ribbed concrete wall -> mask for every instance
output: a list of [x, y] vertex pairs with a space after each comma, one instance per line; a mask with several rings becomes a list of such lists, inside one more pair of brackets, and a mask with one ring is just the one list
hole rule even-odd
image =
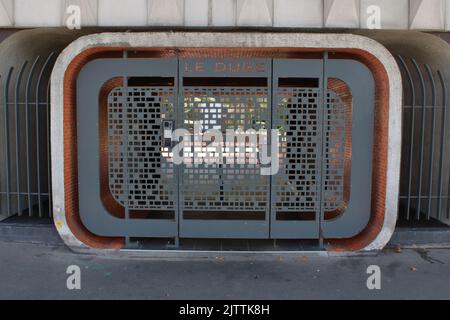
[[[29, 62], [24, 69], [22, 80], [18, 88], [19, 102], [25, 102], [25, 82], [30, 73], [33, 62], [39, 55], [40, 59], [36, 66], [36, 70], [40, 70], [45, 60], [51, 52], [55, 52], [56, 56], [71, 42], [78, 37], [84, 34], [83, 32], [75, 32], [63, 29], [44, 29], [24, 30], [10, 36], [0, 43], [0, 77], [2, 81], [2, 86], [0, 92], [0, 151], [0, 191], [7, 192], [7, 164], [5, 151], [6, 143], [4, 106], [4, 87], [9, 69], [14, 68], [11, 79], [11, 83], [9, 91], [9, 100], [11, 104], [15, 101], [15, 88], [19, 70], [25, 61]], [[19, 198], [22, 209], [28, 209], [27, 198], [28, 187], [27, 182], [27, 157], [29, 157], [30, 175], [30, 191], [33, 195], [31, 201], [31, 205], [35, 205], [37, 201], [37, 166], [36, 123], [35, 90], [37, 83], [37, 75], [39, 71], [35, 71], [30, 81], [29, 106], [29, 150], [26, 149], [25, 122], [24, 110], [21, 106], [17, 115], [14, 106], [10, 105], [8, 118], [10, 151], [8, 156], [9, 162], [9, 185], [11, 194], [19, 191], [24, 194]], [[45, 194], [48, 183], [46, 145], [46, 126], [45, 115], [42, 109], [38, 114], [41, 128], [39, 137], [40, 143], [40, 152], [41, 192]], [[47, 71], [43, 74], [42, 83], [40, 87], [40, 102], [46, 101], [46, 85], [49, 80], [51, 67], [55, 59], [53, 59]], [[9, 216], [6, 194], [0, 196], [0, 221]], [[10, 195], [11, 215], [17, 212], [18, 200], [16, 195]], [[18, 141], [16, 141], [16, 116], [19, 118], [20, 127]], [[20, 171], [19, 186], [17, 182], [17, 163]], [[0, 34], [0, 39], [10, 34], [10, 32], [4, 32]], [[16, 147], [21, 157], [16, 160]]]
[[[411, 195], [417, 197], [419, 185], [421, 182], [422, 198], [420, 211], [426, 213], [431, 209], [429, 215], [436, 219], [438, 215], [438, 194], [440, 179], [443, 178], [442, 195], [450, 195], [450, 186], [447, 181], [450, 174], [450, 158], [448, 150], [450, 150], [450, 133], [448, 121], [445, 125], [446, 129], [442, 133], [442, 91], [437, 73], [438, 69], [442, 73], [447, 88], [450, 88], [450, 78], [447, 71], [450, 60], [450, 44], [434, 35], [422, 32], [390, 31], [379, 32], [375, 31], [355, 31], [369, 37], [383, 44], [394, 56], [401, 55], [409, 67], [415, 88], [416, 104], [415, 132], [413, 146], [414, 153], [412, 158]], [[410, 146], [411, 142], [409, 135], [411, 128], [411, 112], [404, 108], [403, 123], [403, 129], [404, 135], [402, 160], [401, 189], [400, 195], [405, 197], [408, 193], [409, 177]], [[425, 113], [423, 171], [422, 175], [418, 174], [420, 163], [420, 151], [421, 109], [423, 94], [420, 88], [420, 79], [414, 67], [410, 61], [411, 57], [415, 59], [422, 71], [425, 88], [425, 104], [429, 107]], [[436, 92], [436, 109], [435, 113], [436, 121], [434, 138], [431, 132], [433, 127], [432, 120], [432, 82], [423, 66], [429, 65], [435, 82]], [[446, 218], [450, 202], [444, 196], [440, 216], [440, 221], [450, 225], [450, 220]], [[404, 73], [404, 91], [405, 95], [404, 106], [411, 106], [412, 92]], [[411, 210], [417, 211], [418, 202], [416, 197], [409, 201]], [[431, 207], [427, 208], [429, 201], [428, 197], [429, 193], [435, 198], [431, 200]], [[441, 137], [444, 133], [443, 150], [440, 150]], [[441, 151], [443, 164], [442, 169], [438, 160], [441, 156]], [[434, 144], [433, 160], [431, 160], [431, 148]], [[406, 207], [408, 201], [404, 199], [400, 202]], [[430, 161], [432, 161], [432, 172], [429, 171]]]
[[74, 12], [69, 9], [72, 4], [80, 7], [81, 25], [86, 26], [173, 26], [222, 27], [247, 26], [325, 28], [374, 28], [389, 29], [450, 30], [450, 0], [0, 0], [0, 26], [25, 27], [64, 26]]

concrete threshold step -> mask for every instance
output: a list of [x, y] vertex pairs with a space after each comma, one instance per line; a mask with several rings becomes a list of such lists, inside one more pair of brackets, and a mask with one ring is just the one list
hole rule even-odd
[[[2, 222], [0, 225], [0, 241], [8, 242], [31, 243], [50, 245], [64, 245], [55, 228], [52, 223], [36, 223]], [[413, 246], [446, 247], [450, 247], [450, 228], [403, 228], [397, 228], [388, 246], [393, 247], [397, 246], [408, 247]], [[199, 246], [196, 250], [202, 250]], [[146, 249], [144, 245], [143, 249]]]
[[50, 245], [65, 245], [56, 230], [53, 224], [49, 223], [0, 223], [0, 241], [10, 242], [31, 243], [36, 243]]

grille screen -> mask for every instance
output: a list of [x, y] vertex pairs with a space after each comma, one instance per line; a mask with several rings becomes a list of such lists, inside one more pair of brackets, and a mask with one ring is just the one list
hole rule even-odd
[[[268, 208], [268, 192], [274, 193], [275, 211], [280, 212], [311, 213], [319, 211], [320, 173], [324, 172], [323, 187], [323, 209], [328, 212], [337, 210], [344, 202], [346, 129], [346, 107], [339, 95], [328, 90], [323, 133], [321, 124], [319, 106], [321, 97], [320, 88], [300, 88], [282, 87], [278, 89], [272, 127], [279, 130], [280, 150], [280, 172], [272, 178], [272, 191], [267, 177], [260, 174], [258, 141], [250, 141], [244, 131], [251, 130], [270, 129], [269, 90], [265, 87], [183, 87], [183, 127], [188, 129], [190, 136], [184, 139], [184, 163], [181, 176], [181, 201], [184, 211], [246, 211], [263, 212]], [[119, 204], [131, 210], [174, 210], [176, 206], [177, 180], [170, 147], [161, 143], [163, 139], [163, 121], [176, 121], [175, 109], [176, 97], [173, 87], [120, 87], [112, 90], [108, 97], [108, 149], [109, 183], [111, 193]], [[211, 149], [212, 144], [201, 138], [194, 138], [194, 123], [201, 124], [202, 130], [217, 129], [225, 137], [226, 129], [242, 131], [235, 134], [234, 150], [226, 140], [220, 149]], [[321, 142], [321, 134], [325, 135], [325, 152], [322, 171]], [[219, 163], [206, 163], [215, 157], [219, 157]]]
[[338, 209], [344, 200], [345, 139], [346, 107], [338, 95], [332, 91], [328, 92], [324, 115], [324, 129], [322, 134], [321, 118], [319, 105], [322, 93], [317, 88], [279, 88], [277, 96], [278, 100], [276, 106], [276, 116], [274, 120], [274, 127], [279, 128], [281, 135], [281, 148], [280, 171], [274, 178], [272, 189], [275, 195], [275, 207], [277, 211], [292, 212], [316, 212], [319, 208], [321, 161], [321, 135], [324, 134], [325, 151], [323, 168], [324, 176], [324, 184], [323, 207], [325, 211], [333, 211]]
[[108, 138], [109, 149], [108, 153], [109, 177], [109, 184], [112, 195], [121, 205], [132, 210], [145, 210], [150, 209], [167, 210], [174, 209], [175, 203], [175, 196], [177, 188], [173, 162], [172, 162], [169, 148], [161, 148], [162, 120], [174, 120], [174, 92], [172, 87], [120, 87], [112, 90], [108, 97]]
[[273, 189], [275, 196], [275, 206], [277, 211], [309, 212], [318, 210], [319, 192], [319, 186], [318, 182], [320, 159], [319, 108], [320, 91], [316, 89], [290, 88], [279, 88], [276, 115], [273, 126], [279, 128], [281, 135], [281, 148], [280, 171], [274, 178]]
[[348, 106], [345, 105], [340, 97], [334, 92], [328, 91], [325, 115], [326, 130], [324, 162], [325, 166], [324, 171], [324, 187], [323, 204], [324, 210], [329, 212], [337, 210], [346, 201], [344, 192], [345, 182], [345, 169], [346, 162], [345, 149], [347, 145], [346, 138], [347, 140], [346, 129], [348, 112], [347, 111]]
[[[184, 209], [191, 210], [200, 209], [208, 211], [265, 211], [267, 207], [267, 198], [269, 187], [267, 176], [260, 175], [260, 167], [258, 163], [259, 153], [257, 142], [246, 140], [245, 133], [237, 133], [234, 151], [230, 144], [225, 143], [221, 151], [226, 160], [221, 164], [194, 163], [194, 154], [207, 155], [209, 142], [200, 141], [186, 142], [186, 149], [191, 151], [185, 165], [183, 171], [183, 203]], [[269, 124], [270, 115], [269, 110], [268, 89], [263, 87], [185, 87], [183, 92], [184, 98], [184, 127], [193, 132], [194, 121], [201, 123], [204, 130], [217, 129], [225, 135], [227, 129], [235, 130], [240, 129], [244, 131], [251, 129], [257, 130], [266, 128]], [[229, 163], [230, 158], [234, 158], [234, 163]]]

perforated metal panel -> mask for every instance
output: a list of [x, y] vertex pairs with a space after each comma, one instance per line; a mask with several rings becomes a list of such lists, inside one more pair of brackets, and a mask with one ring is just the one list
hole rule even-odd
[[[260, 174], [259, 153], [257, 142], [245, 141], [245, 131], [266, 129], [270, 119], [268, 104], [268, 88], [197, 87], [184, 88], [183, 123], [193, 134], [194, 122], [201, 123], [203, 130], [218, 129], [225, 135], [227, 129], [242, 130], [243, 134], [237, 134], [237, 139], [244, 139], [242, 143], [235, 146], [235, 151], [226, 145], [221, 151], [225, 159], [224, 164], [194, 163], [194, 155], [206, 158], [209, 142], [196, 139], [193, 144], [187, 138], [185, 144], [185, 165], [183, 171], [183, 208], [187, 210], [224, 211], [267, 210], [267, 178]], [[162, 120], [174, 120], [174, 93], [171, 87], [121, 87], [112, 90], [108, 97], [109, 184], [111, 192], [118, 202], [131, 210], [174, 209], [175, 179], [171, 148], [162, 145]], [[320, 148], [320, 131], [322, 126], [319, 122], [320, 89], [314, 88], [280, 88], [278, 92], [277, 115], [273, 125], [280, 130], [282, 175], [278, 174], [272, 186], [277, 198], [276, 209], [280, 211], [309, 212], [317, 211], [320, 189], [317, 183], [321, 165]], [[325, 210], [335, 210], [343, 200], [345, 128], [345, 106], [336, 93], [328, 92], [326, 108], [326, 150], [324, 159], [326, 163], [324, 185], [325, 191], [324, 204]], [[231, 156], [234, 160], [227, 163]]]
[[[281, 167], [282, 173], [277, 175], [272, 186], [272, 192], [275, 192], [276, 202], [276, 211], [291, 211], [297, 213], [310, 213], [319, 210], [320, 193], [321, 189], [318, 182], [322, 163], [321, 150], [321, 130], [322, 126], [319, 122], [320, 104], [320, 90], [316, 88], [279, 88], [276, 118], [273, 124], [281, 130]], [[338, 95], [330, 90], [327, 94], [327, 102], [325, 108], [325, 153], [323, 159], [325, 166], [323, 206], [326, 211], [334, 211], [341, 205], [344, 199], [345, 139], [346, 123], [345, 119], [346, 107]]]
[[185, 143], [185, 158], [187, 163], [183, 167], [183, 209], [188, 210], [221, 211], [265, 211], [267, 207], [267, 195], [269, 188], [267, 177], [260, 174], [259, 153], [257, 141], [246, 141], [246, 131], [250, 129], [257, 130], [266, 129], [270, 116], [268, 104], [269, 93], [267, 88], [249, 87], [184, 87], [183, 93], [184, 101], [184, 108], [183, 117], [184, 125], [192, 134], [194, 129], [194, 121], [201, 123], [204, 130], [217, 129], [226, 137], [226, 130], [239, 130], [243, 132], [236, 134], [237, 142], [233, 150], [233, 144], [225, 144], [221, 152], [221, 164], [195, 163], [194, 154], [198, 157], [202, 156], [205, 162], [213, 157], [208, 156], [208, 146], [210, 142], [202, 141], [201, 137], [197, 137], [193, 144], [189, 142]]
[[280, 211], [291, 211], [297, 213], [307, 213], [319, 211], [320, 191], [319, 179], [321, 162], [321, 125], [319, 116], [320, 90], [316, 88], [279, 88], [274, 123], [281, 133], [280, 172], [273, 178], [272, 191], [275, 196], [275, 210]]
[[163, 129], [162, 124], [163, 120], [174, 120], [174, 95], [173, 88], [167, 87], [120, 87], [112, 90], [108, 97], [108, 144], [109, 187], [114, 198], [123, 206], [131, 210], [141, 210], [158, 209], [163, 210], [174, 209], [177, 186], [171, 150], [161, 144]]
[[[337, 210], [344, 204], [345, 198], [345, 187], [349, 188], [351, 186], [345, 186], [345, 169], [350, 170], [350, 168], [345, 168], [347, 157], [351, 157], [351, 151], [351, 147], [347, 150], [350, 154], [346, 156], [347, 137], [345, 133], [352, 130], [346, 126], [351, 126], [351, 103], [345, 104], [336, 92], [328, 91], [327, 95], [325, 115], [325, 146], [324, 161], [325, 165], [323, 185], [324, 185], [323, 205], [325, 212], [331, 212]], [[350, 120], [345, 118], [350, 116]]]
[[[201, 136], [192, 141], [194, 145], [188, 145], [187, 160], [182, 167], [180, 195], [181, 206], [180, 227], [180, 235], [185, 237], [250, 238], [269, 238], [270, 177], [261, 175], [258, 141], [247, 138], [248, 130], [271, 129], [271, 93], [270, 86], [271, 59], [180, 59], [180, 101], [183, 101], [183, 127], [193, 134], [195, 122], [201, 124], [204, 130], [215, 129], [222, 133], [225, 142], [220, 151], [220, 162], [215, 164], [195, 162], [195, 155], [207, 156], [203, 160], [208, 161], [208, 143], [200, 140], [207, 140]], [[235, 137], [234, 141], [229, 140], [231, 131]]]

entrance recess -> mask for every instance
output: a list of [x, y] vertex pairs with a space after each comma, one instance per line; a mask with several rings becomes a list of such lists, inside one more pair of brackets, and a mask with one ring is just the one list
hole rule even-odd
[[[77, 88], [79, 205], [82, 222], [93, 233], [102, 236], [200, 238], [291, 239], [318, 239], [324, 237], [350, 237], [360, 232], [367, 222], [370, 214], [374, 101], [373, 76], [360, 62], [342, 59], [328, 59], [326, 52], [323, 59], [195, 58], [191, 59], [98, 59], [87, 64], [78, 77]], [[183, 137], [174, 141], [174, 129], [182, 129]], [[206, 133], [210, 128], [221, 134], [224, 140]], [[176, 164], [176, 155], [181, 155], [184, 163]], [[257, 140], [250, 139], [250, 132], [256, 132]], [[267, 141], [269, 146], [264, 150], [261, 141]], [[278, 146], [275, 154], [270, 150], [273, 145]]]

